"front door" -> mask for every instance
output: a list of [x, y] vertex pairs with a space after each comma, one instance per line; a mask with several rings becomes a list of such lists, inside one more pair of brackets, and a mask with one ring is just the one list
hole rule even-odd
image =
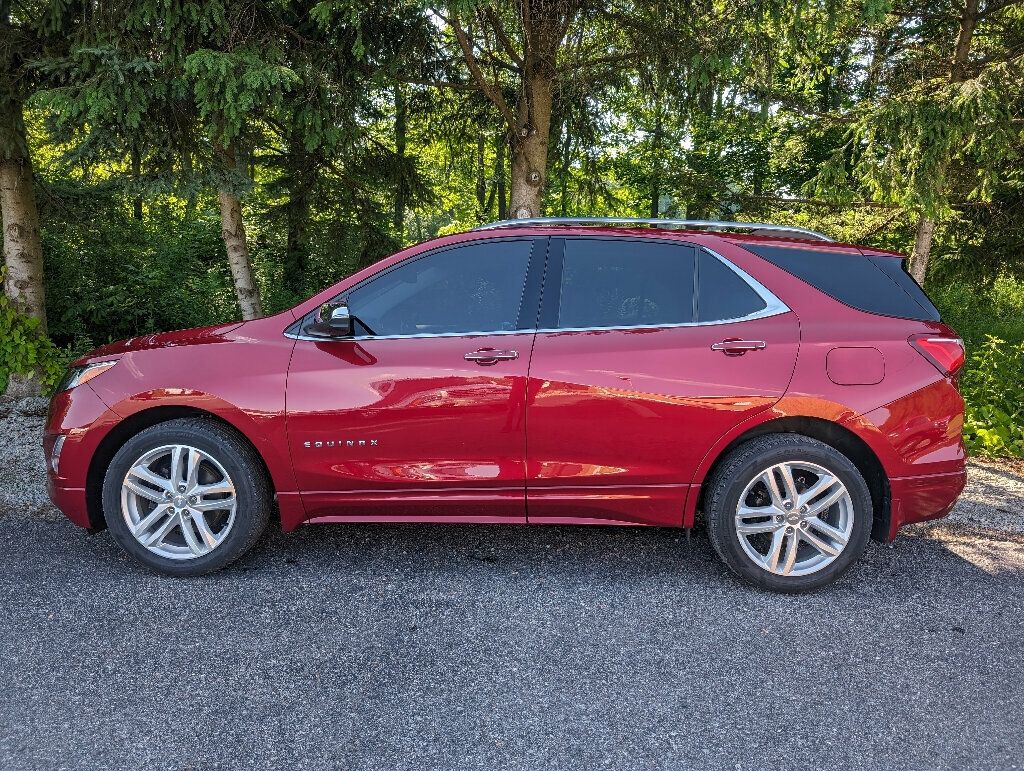
[[530, 523], [601, 521], [680, 526], [687, 492], [697, 466], [715, 441], [742, 420], [769, 407], [785, 393], [795, 365], [799, 334], [796, 316], [760, 286], [756, 287], [721, 257], [679, 242], [638, 239], [552, 239], [542, 313], [532, 359], [528, 418], [528, 510]]
[[[403, 261], [344, 293], [357, 330], [353, 339], [332, 340], [298, 339], [292, 359], [287, 386], [288, 436], [297, 479], [309, 518], [362, 521], [398, 518], [410, 520], [525, 521], [525, 417], [526, 383], [536, 318], [536, 304], [525, 291], [534, 243], [532, 239], [506, 239], [457, 245]], [[537, 246], [542, 267], [545, 238]]]

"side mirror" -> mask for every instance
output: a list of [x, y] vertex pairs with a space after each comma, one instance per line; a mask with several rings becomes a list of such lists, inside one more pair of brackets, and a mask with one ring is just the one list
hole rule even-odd
[[345, 338], [354, 336], [354, 329], [353, 320], [346, 303], [342, 301], [335, 303], [325, 303], [317, 312], [316, 321], [307, 328], [306, 333], [318, 337], [331, 338]]

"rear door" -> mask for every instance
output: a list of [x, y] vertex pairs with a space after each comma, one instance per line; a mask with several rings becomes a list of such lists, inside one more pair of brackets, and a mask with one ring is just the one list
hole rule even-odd
[[702, 457], [719, 437], [744, 419], [771, 406], [784, 394], [793, 372], [799, 339], [797, 317], [764, 287], [717, 254], [673, 240], [581, 237], [551, 240], [540, 325], [531, 362], [528, 409], [527, 505], [530, 523], [615, 521], [661, 525], [680, 525], [689, 484]]

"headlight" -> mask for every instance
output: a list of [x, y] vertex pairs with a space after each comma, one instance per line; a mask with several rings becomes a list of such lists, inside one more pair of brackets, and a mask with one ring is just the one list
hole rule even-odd
[[102, 373], [116, 364], [117, 360], [92, 363], [82, 366], [70, 368], [58, 387], [57, 391], [65, 391], [87, 382]]

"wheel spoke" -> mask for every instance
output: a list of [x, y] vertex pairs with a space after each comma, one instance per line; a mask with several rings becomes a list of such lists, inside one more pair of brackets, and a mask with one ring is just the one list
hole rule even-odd
[[779, 471], [783, 481], [783, 485], [786, 498], [789, 501], [795, 506], [799, 498], [799, 493], [798, 493], [793, 475], [792, 467], [787, 463], [782, 463], [776, 467]]
[[192, 514], [192, 520], [203, 542], [211, 549], [218, 545], [218, 541], [217, 536], [213, 533], [209, 526], [203, 513], [195, 510]]
[[786, 552], [785, 561], [781, 571], [782, 575], [788, 575], [791, 571], [795, 563], [801, 537], [799, 530], [795, 530], [789, 536], [789, 541]]
[[165, 505], [159, 505], [136, 525], [132, 529], [133, 534], [137, 537], [144, 535], [150, 528], [163, 518], [171, 514], [171, 509]]
[[186, 453], [187, 448], [177, 445], [173, 447], [171, 454], [171, 472], [170, 477], [172, 488], [177, 488], [181, 485], [186, 483], [186, 478], [187, 474], [183, 464], [187, 460]]
[[128, 474], [137, 478], [162, 490], [170, 490], [172, 485], [171, 480], [157, 474], [150, 469], [145, 465], [140, 463], [130, 467]]
[[180, 521], [179, 515], [175, 514], [171, 514], [160, 526], [147, 535], [143, 535], [139, 540], [145, 547], [153, 547], [158, 545], [163, 542], [164, 538], [169, 534]]
[[227, 510], [233, 508], [235, 504], [235, 496], [230, 496], [226, 498], [209, 500], [201, 500], [194, 504], [190, 504], [190, 508], [194, 510], [204, 512], [208, 511]]
[[836, 489], [820, 500], [810, 505], [807, 514], [809, 516], [815, 516], [822, 512], [826, 511], [832, 506], [843, 498], [847, 493], [845, 486], [839, 485]]
[[833, 557], [838, 556], [842, 547], [836, 548], [829, 544], [810, 531], [806, 530], [801, 533], [803, 539], [820, 552], [828, 556]]
[[738, 533], [745, 535], [749, 535], [768, 532], [773, 532], [783, 527], [783, 525], [775, 522], [772, 520], [763, 522], [747, 523], [737, 523], [736, 529]]
[[767, 568], [772, 572], [777, 572], [778, 562], [780, 558], [782, 545], [785, 534], [784, 530], [781, 528], [774, 532], [771, 546], [768, 553], [765, 557], [765, 563]]
[[206, 546], [197, 536], [189, 516], [183, 516], [181, 519], [181, 530], [187, 545], [191, 552], [198, 557], [204, 554], [209, 550]]
[[840, 481], [831, 474], [822, 473], [814, 484], [800, 494], [798, 503], [801, 505], [811, 505], [814, 499]]
[[761, 474], [760, 479], [767, 486], [772, 500], [772, 504], [780, 509], [782, 508], [784, 501], [784, 496], [779, 487], [774, 472], [774, 468], [771, 468]]
[[198, 473], [202, 458], [201, 452], [194, 448], [189, 448], [188, 459], [188, 471], [187, 478], [185, 482], [187, 489], [192, 489], [198, 485]]
[[126, 478], [124, 484], [125, 487], [134, 494], [147, 500], [160, 503], [164, 502], [164, 494], [158, 491], [146, 486], [131, 478]]
[[223, 481], [213, 483], [206, 485], [199, 485], [192, 489], [192, 493], [201, 497], [208, 495], [231, 493], [232, 497], [236, 491], [233, 485], [229, 480], [221, 480]]
[[848, 537], [846, 533], [822, 520], [818, 516], [807, 520], [810, 527], [827, 536], [841, 547], [847, 543]]

